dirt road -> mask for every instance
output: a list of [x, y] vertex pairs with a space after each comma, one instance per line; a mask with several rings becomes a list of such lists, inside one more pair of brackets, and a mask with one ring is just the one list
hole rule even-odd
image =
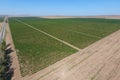
[[10, 55], [12, 59], [12, 63], [11, 68], [13, 68], [14, 69], [13, 74], [12, 80], [21, 80], [20, 67], [18, 59], [18, 57], [15, 50], [14, 45], [12, 38], [11, 32], [9, 26], [8, 22], [6, 28], [6, 37], [5, 38], [6, 44], [8, 47], [6, 48], [14, 51], [10, 53]]
[[22, 78], [24, 79], [22, 80], [119, 80], [120, 78], [120, 44], [120, 30], [104, 38], [89, 46], [81, 51], [66, 58], [44, 69], [30, 76]]

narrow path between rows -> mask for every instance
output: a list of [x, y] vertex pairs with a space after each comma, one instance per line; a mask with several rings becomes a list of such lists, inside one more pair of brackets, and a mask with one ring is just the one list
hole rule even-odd
[[94, 38], [92, 37], [97, 38], [99, 38], [97, 39], [103, 38], [98, 36], [88, 34], [86, 33], [76, 31], [72, 30], [67, 30], [69, 31], [81, 34], [87, 36]]

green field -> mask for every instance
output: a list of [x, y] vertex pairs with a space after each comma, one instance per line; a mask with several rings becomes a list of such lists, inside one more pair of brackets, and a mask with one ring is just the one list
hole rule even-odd
[[47, 19], [31, 18], [17, 18], [33, 26], [50, 34], [59, 38], [72, 44], [73, 45], [74, 45], [80, 48], [84, 48], [89, 45], [98, 40], [102, 38], [119, 29], [120, 27], [120, 20], [114, 20], [98, 19], [70, 19]]
[[54, 39], [29, 27], [24, 24], [20, 23], [21, 22], [16, 21], [16, 19], [20, 20], [28, 24], [33, 26], [33, 27], [43, 31], [51, 35], [69, 43], [81, 49], [82, 49], [97, 41], [110, 34], [120, 29], [120, 20], [116, 20], [98, 19], [84, 19], [80, 18], [62, 19], [46, 19], [30, 17], [28, 18], [10, 18], [9, 20], [13, 38], [15, 45], [16, 50], [19, 57], [20, 64], [21, 68], [22, 76], [26, 76], [26, 75], [34, 73], [66, 57], [78, 51], [70, 47], [65, 44]]
[[20, 23], [13, 20], [10, 20], [10, 25], [13, 37], [13, 38], [17, 52], [18, 54], [21, 67], [22, 76], [26, 76], [25, 75], [34, 73], [60, 60], [67, 56], [68, 56], [76, 52], [77, 51], [69, 47], [64, 44], [57, 41], [47, 36], [32, 29]]

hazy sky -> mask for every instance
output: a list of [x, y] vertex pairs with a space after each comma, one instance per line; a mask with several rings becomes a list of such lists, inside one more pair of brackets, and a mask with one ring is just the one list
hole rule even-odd
[[24, 14], [29, 15], [72, 15], [70, 16], [76, 15], [74, 16], [83, 15], [120, 15], [120, 0], [0, 0], [0, 16], [1, 14], [16, 15]]

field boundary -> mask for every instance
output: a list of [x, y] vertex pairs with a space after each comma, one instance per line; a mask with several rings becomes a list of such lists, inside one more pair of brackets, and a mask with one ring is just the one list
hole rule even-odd
[[49, 34], [46, 32], [36, 28], [31, 25], [28, 24], [20, 20], [16, 19], [15, 20], [31, 28], [44, 34], [62, 43], [63, 43], [68, 46], [78, 51], [80, 51], [82, 50], [77, 47], [69, 43], [58, 38], [50, 34]]
[[[83, 51], [79, 51], [69, 56], [62, 59], [63, 60], [58, 61], [55, 63], [41, 70], [40, 70], [37, 72], [31, 75], [23, 77], [22, 80], [38, 80], [43, 77], [44, 77], [49, 74], [57, 70], [57, 69], [61, 69], [59, 68], [64, 67], [62, 66], [68, 63], [71, 63], [75, 58], [76, 56], [81, 55], [83, 54], [79, 53]], [[38, 75], [39, 75], [39, 76], [38, 77]]]
[[[15, 69], [14, 70], [14, 71], [13, 75], [12, 80], [21, 80], [22, 77], [21, 74], [19, 61], [15, 48], [14, 43], [12, 37], [11, 30], [10, 29], [9, 22], [7, 19], [8, 22], [6, 24], [6, 35], [5, 39], [6, 43], [6, 47], [7, 45], [9, 50], [10, 49], [14, 51], [10, 53], [11, 58], [12, 60], [11, 59], [12, 63], [11, 68]], [[8, 45], [9, 45], [9, 46], [8, 47]]]

